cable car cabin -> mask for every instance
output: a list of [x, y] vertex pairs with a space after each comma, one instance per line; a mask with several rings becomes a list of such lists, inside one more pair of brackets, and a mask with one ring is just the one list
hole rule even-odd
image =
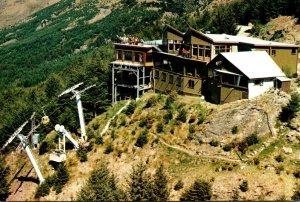
[[59, 163], [66, 161], [66, 153], [62, 150], [55, 150], [51, 152], [49, 157], [49, 161], [51, 161]]

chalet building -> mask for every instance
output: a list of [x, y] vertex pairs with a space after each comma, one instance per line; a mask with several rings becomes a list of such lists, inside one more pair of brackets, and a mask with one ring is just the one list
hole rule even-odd
[[[242, 36], [236, 36], [224, 34], [209, 34], [203, 33], [192, 28], [189, 28], [187, 32], [183, 33], [167, 25], [162, 34], [164, 47], [168, 53], [174, 53], [177, 49], [177, 53], [182, 54], [182, 48], [188, 50], [189, 56], [193, 59], [204, 61], [208, 63], [215, 57], [220, 53], [225, 52], [257, 51], [265, 50], [283, 71], [286, 75], [292, 77], [297, 75], [297, 68], [298, 52], [299, 46], [296, 45], [263, 40], [255, 38]], [[181, 45], [179, 41], [182, 38]]]
[[135, 97], [137, 98], [152, 87], [152, 80], [153, 58], [153, 51], [160, 51], [156, 46], [146, 45], [117, 44], [115, 44], [115, 60], [111, 63], [112, 69], [112, 102], [115, 103], [119, 99], [124, 99], [127, 97]]
[[184, 33], [168, 25], [163, 29], [162, 40], [153, 41], [150, 43], [145, 42], [137, 44], [123, 43], [115, 44], [115, 60], [111, 63], [112, 67], [112, 97], [113, 103], [128, 96], [137, 98], [147, 90], [152, 89], [157, 92], [167, 93], [174, 90], [181, 94], [193, 95], [198, 96], [203, 95], [209, 100], [216, 103], [224, 103], [241, 99], [250, 99], [265, 92], [271, 87], [276, 87], [287, 92], [289, 91], [290, 79], [285, 76], [291, 77], [297, 75], [298, 50], [300, 46], [289, 44], [269, 41], [243, 36], [235, 36], [224, 34], [215, 34], [203, 33], [192, 28], [190, 28]]
[[232, 52], [219, 54], [207, 65], [208, 75], [207, 83], [205, 85], [207, 99], [215, 103], [225, 103], [241, 99], [251, 99], [264, 93], [271, 88], [278, 88], [289, 93], [290, 79], [285, 76], [285, 75], [279, 67], [265, 51], [246, 51], [244, 52]]

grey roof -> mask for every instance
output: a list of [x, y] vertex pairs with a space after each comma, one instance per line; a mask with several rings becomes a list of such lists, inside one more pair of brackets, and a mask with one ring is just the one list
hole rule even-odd
[[246, 51], [244, 52], [234, 52], [222, 53], [220, 54], [224, 57], [244, 74], [250, 79], [268, 78], [281, 77], [285, 76], [285, 75], [279, 67], [267, 53], [268, 52], [262, 51]]

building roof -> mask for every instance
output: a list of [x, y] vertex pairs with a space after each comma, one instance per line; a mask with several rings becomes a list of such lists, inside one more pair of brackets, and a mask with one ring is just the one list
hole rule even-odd
[[221, 55], [225, 58], [233, 65], [237, 68], [250, 79], [271, 78], [277, 77], [281, 77], [285, 76], [285, 75], [279, 67], [267, 53], [268, 52], [262, 51], [246, 51], [244, 52], [233, 52], [221, 53]]
[[207, 34], [201, 33], [212, 40], [213, 42], [218, 43], [240, 43], [251, 44], [257, 46], [268, 46], [287, 47], [293, 47], [298, 48], [299, 46], [292, 44], [283, 43], [271, 41], [268, 41], [256, 38], [243, 36], [237, 36], [225, 34]]
[[173, 27], [167, 24], [167, 26], [166, 24], [164, 29], [167, 30], [169, 30], [173, 32], [182, 37], [184, 36], [184, 33]]

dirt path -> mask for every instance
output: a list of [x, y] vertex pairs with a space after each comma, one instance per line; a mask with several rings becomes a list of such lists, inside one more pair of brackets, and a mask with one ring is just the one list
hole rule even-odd
[[[188, 150], [178, 146], [172, 145], [171, 145], [167, 143], [163, 140], [160, 138], [159, 137], [160, 142], [166, 146], [171, 148], [185, 153], [191, 156], [197, 156], [205, 158], [214, 159], [223, 160], [233, 162], [241, 163], [241, 160], [233, 159], [219, 156], [213, 155], [211, 155], [203, 154], [197, 151], [196, 152], [191, 150]], [[155, 135], [153, 135], [157, 138], [159, 138]]]

